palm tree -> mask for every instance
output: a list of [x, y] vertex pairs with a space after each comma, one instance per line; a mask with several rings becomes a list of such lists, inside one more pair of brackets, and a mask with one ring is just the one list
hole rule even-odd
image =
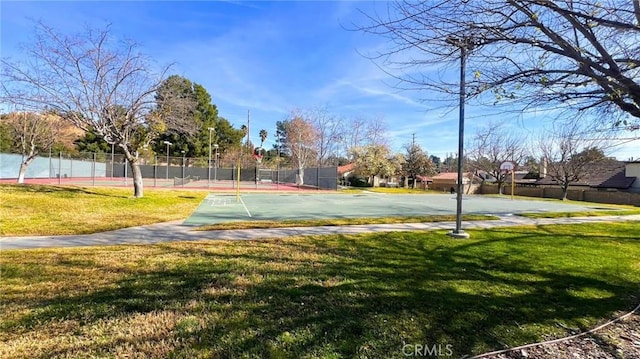
[[260, 130], [259, 134], [261, 141], [260, 147], [262, 148], [263, 146], [263, 144], [266, 139], [268, 135], [267, 131], [265, 129], [261, 129], [263, 130]]

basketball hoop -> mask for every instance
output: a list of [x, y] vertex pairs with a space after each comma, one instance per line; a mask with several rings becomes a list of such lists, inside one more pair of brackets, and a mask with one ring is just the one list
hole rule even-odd
[[261, 163], [263, 156], [262, 154], [263, 148], [259, 147], [254, 150], [253, 157], [259, 165]]
[[500, 170], [506, 173], [513, 171], [515, 168], [514, 162], [506, 161], [500, 164]]

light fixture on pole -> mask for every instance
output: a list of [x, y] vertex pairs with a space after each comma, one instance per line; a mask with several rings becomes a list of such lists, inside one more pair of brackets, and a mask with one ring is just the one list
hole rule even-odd
[[164, 141], [164, 145], [165, 143], [167, 147], [166, 155], [167, 159], [166, 178], [168, 181], [169, 173], [169, 148], [172, 144], [172, 143], [168, 141]]
[[462, 217], [462, 205], [463, 179], [463, 158], [464, 150], [463, 146], [464, 138], [464, 108], [466, 99], [465, 78], [465, 71], [467, 52], [473, 49], [474, 46], [479, 44], [471, 37], [466, 36], [461, 38], [449, 37], [445, 40], [449, 44], [458, 47], [461, 51], [460, 74], [459, 112], [459, 125], [458, 148], [457, 178], [456, 209], [456, 225], [454, 230], [448, 233], [448, 235], [457, 238], [469, 238], [469, 234], [465, 232], [461, 227]]
[[212, 146], [212, 132], [215, 130], [214, 127], [208, 127], [209, 133], [209, 151], [208, 156], [209, 154], [208, 161], [208, 179], [207, 186], [211, 185], [210, 184], [211, 174]]
[[215, 155], [214, 174], [214, 182], [217, 182], [217, 177], [218, 159], [219, 156], [218, 151], [219, 146], [218, 144], [214, 144], [215, 151]]

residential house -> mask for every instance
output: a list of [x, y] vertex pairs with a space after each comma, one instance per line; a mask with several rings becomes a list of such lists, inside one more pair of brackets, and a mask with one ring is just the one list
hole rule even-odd
[[625, 177], [630, 178], [635, 178], [629, 189], [630, 192], [640, 192], [640, 160], [633, 161], [629, 161], [625, 162]]
[[[457, 182], [458, 172], [442, 172], [432, 177], [432, 181], [430, 189], [441, 191], [450, 191], [451, 188], [457, 189], [458, 180]], [[472, 188], [478, 185], [482, 182], [482, 178], [479, 177], [468, 172], [464, 172], [462, 177], [463, 193], [471, 193], [476, 191]]]
[[[633, 161], [631, 162], [624, 162], [613, 160], [607, 160], [590, 165], [585, 175], [579, 181], [570, 183], [569, 189], [586, 189], [602, 191], [632, 191], [636, 190], [640, 191], [640, 185], [636, 182], [640, 181], [640, 162]], [[556, 186], [559, 184], [548, 174], [534, 183], [539, 186]]]
[[348, 178], [350, 177], [353, 172], [355, 165], [354, 163], [350, 163], [345, 165], [337, 167], [338, 180], [340, 185], [350, 185], [348, 182]]

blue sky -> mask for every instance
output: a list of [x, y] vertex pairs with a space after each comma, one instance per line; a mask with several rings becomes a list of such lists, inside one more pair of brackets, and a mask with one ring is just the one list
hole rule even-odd
[[[202, 85], [209, 91], [222, 116], [238, 127], [247, 121], [247, 111], [251, 110], [251, 138], [254, 143], [259, 142], [258, 131], [263, 128], [274, 135], [276, 121], [284, 120], [291, 109], [324, 107], [332, 114], [347, 120], [355, 117], [384, 119], [389, 133], [389, 142], [394, 152], [403, 152], [403, 146], [411, 141], [414, 133], [417, 142], [430, 154], [442, 157], [457, 150], [458, 111], [455, 97], [448, 108], [442, 102], [423, 100], [434, 95], [423, 92], [397, 90], [393, 85], [396, 81], [361, 54], [370, 54], [387, 46], [384, 39], [345, 29], [366, 22], [359, 10], [370, 12], [375, 9], [384, 11], [386, 2], [344, 1], [294, 1], [270, 2], [216, 1], [174, 2], [163, 1], [97, 2], [50, 2], [2, 1], [0, 5], [1, 17], [1, 56], [18, 56], [18, 44], [29, 40], [33, 27], [32, 20], [41, 20], [65, 33], [79, 31], [86, 24], [112, 24], [112, 31], [119, 36], [131, 38], [142, 44], [142, 50], [161, 65], [174, 63], [171, 73], [178, 74]], [[544, 120], [534, 115], [503, 114], [497, 109], [468, 106], [465, 130], [469, 139], [476, 128], [513, 116], [510, 126], [516, 131], [533, 134]], [[633, 141], [624, 146], [619, 146], [613, 154], [619, 158], [640, 157], [638, 141]]]

